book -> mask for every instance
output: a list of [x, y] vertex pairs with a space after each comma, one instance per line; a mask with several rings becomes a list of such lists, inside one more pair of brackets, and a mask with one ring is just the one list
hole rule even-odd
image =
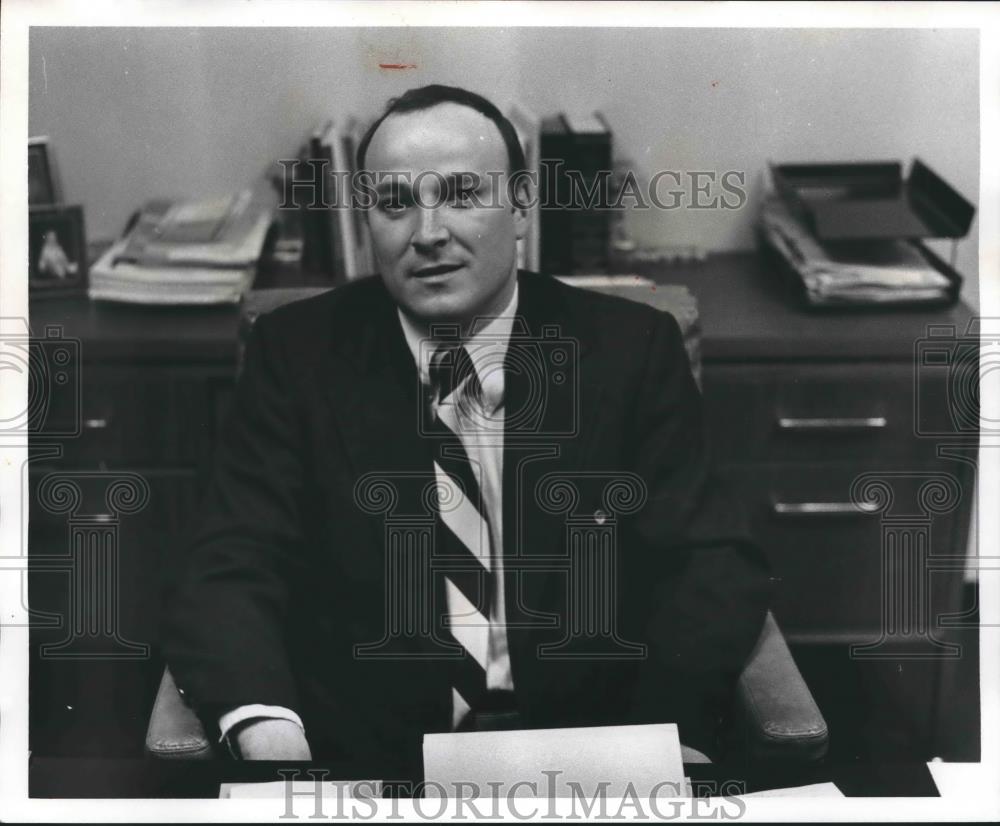
[[334, 246], [337, 252], [336, 261], [340, 270], [337, 274], [349, 281], [358, 278], [360, 274], [359, 268], [358, 240], [353, 219], [351, 180], [353, 165], [349, 157], [345, 133], [332, 124], [324, 139], [324, 143], [330, 147], [332, 162], [330, 177], [331, 200], [335, 198], [336, 202], [333, 207], [336, 231]]
[[591, 207], [574, 209], [571, 218], [572, 228], [571, 239], [574, 270], [589, 269], [607, 270], [610, 263], [611, 216], [605, 207], [611, 202], [609, 187], [612, 167], [612, 136], [610, 128], [600, 112], [584, 113], [566, 115], [568, 128], [573, 136], [571, 157], [567, 161], [567, 167], [578, 172], [586, 191], [595, 193], [596, 203]]
[[518, 241], [518, 268], [536, 271], [540, 270], [540, 251], [541, 217], [538, 201], [538, 188], [541, 184], [536, 177], [540, 174], [541, 122], [535, 114], [524, 108], [515, 104], [508, 113], [508, 119], [515, 128], [523, 151], [528, 172], [536, 176], [534, 190], [529, 193], [528, 230], [526, 237]]
[[555, 115], [544, 118], [541, 123], [539, 196], [541, 211], [540, 265], [542, 270], [548, 273], [564, 274], [574, 272], [571, 241], [572, 227], [570, 212], [558, 206], [568, 198], [569, 183], [565, 168], [566, 160], [572, 152], [572, 136], [563, 115]]
[[305, 159], [313, 185], [312, 198], [306, 194], [307, 189], [300, 192], [305, 240], [303, 262], [307, 268], [327, 276], [335, 283], [342, 279], [342, 272], [337, 271], [335, 241], [336, 234], [332, 212], [325, 204], [325, 195], [332, 164], [332, 149], [327, 141], [329, 133], [333, 126], [332, 121], [328, 120], [313, 130], [308, 140], [305, 152]]
[[[349, 213], [350, 222], [354, 240], [354, 251], [356, 258], [356, 269], [359, 276], [373, 274], [376, 270], [375, 260], [367, 218], [361, 209], [352, 208]], [[357, 163], [357, 150], [367, 125], [352, 116], [347, 119], [343, 132], [344, 153], [347, 166], [352, 176], [359, 171]]]
[[[586, 115], [556, 115], [542, 120], [542, 165], [540, 192], [542, 206], [541, 231], [541, 265], [544, 270], [558, 274], [567, 274], [582, 270], [608, 270], [610, 263], [611, 218], [607, 207], [610, 202], [609, 187], [612, 169], [612, 134], [602, 114], [596, 112]], [[579, 201], [583, 196], [589, 199], [586, 204]]]
[[314, 134], [310, 151], [315, 163], [315, 174], [324, 176], [325, 205], [307, 211], [306, 224], [310, 229], [316, 254], [310, 258], [309, 265], [329, 274], [333, 284], [343, 283], [374, 272], [374, 261], [369, 230], [363, 212], [355, 207], [353, 200], [353, 177], [356, 172], [356, 149], [363, 127], [356, 119], [350, 118], [341, 122], [331, 119]]

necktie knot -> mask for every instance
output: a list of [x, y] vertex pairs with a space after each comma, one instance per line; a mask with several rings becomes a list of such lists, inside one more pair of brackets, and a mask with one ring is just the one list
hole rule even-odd
[[465, 393], [467, 398], [479, 399], [481, 395], [479, 382], [473, 362], [466, 349], [460, 342], [449, 342], [439, 345], [434, 351], [430, 360], [428, 371], [432, 391], [437, 402], [442, 404], [457, 389], [467, 382]]

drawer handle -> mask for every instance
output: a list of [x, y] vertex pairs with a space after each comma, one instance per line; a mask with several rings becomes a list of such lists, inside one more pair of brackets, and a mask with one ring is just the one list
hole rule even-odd
[[110, 420], [105, 417], [99, 417], [95, 418], [88, 418], [83, 420], [82, 425], [85, 430], [103, 430], [108, 428], [110, 424]]
[[783, 516], [804, 516], [819, 515], [826, 516], [867, 514], [876, 512], [876, 508], [873, 504], [865, 503], [856, 504], [851, 502], [805, 502], [795, 503], [777, 502], [772, 505], [773, 514]]
[[834, 431], [857, 430], [876, 430], [886, 428], [888, 424], [887, 419], [881, 416], [873, 417], [852, 417], [836, 418], [830, 417], [808, 418], [782, 417], [778, 418], [778, 426], [780, 430], [795, 431]]

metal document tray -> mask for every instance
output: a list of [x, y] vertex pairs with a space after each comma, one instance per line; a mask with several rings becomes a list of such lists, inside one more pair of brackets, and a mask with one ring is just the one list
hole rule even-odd
[[790, 207], [800, 213], [816, 237], [821, 241], [880, 239], [960, 238], [968, 234], [976, 208], [918, 158], [914, 159], [908, 177], [903, 179], [901, 162], [805, 164], [770, 164], [775, 188]]

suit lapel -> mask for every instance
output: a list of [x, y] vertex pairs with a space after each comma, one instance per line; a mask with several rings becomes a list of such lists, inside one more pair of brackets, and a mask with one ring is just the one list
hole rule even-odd
[[429, 470], [429, 455], [425, 440], [419, 438], [421, 420], [419, 379], [415, 363], [404, 338], [394, 306], [387, 294], [381, 294], [352, 347], [351, 364], [338, 363], [332, 368], [338, 373], [327, 383], [327, 390], [356, 478], [372, 473], [398, 474]]

